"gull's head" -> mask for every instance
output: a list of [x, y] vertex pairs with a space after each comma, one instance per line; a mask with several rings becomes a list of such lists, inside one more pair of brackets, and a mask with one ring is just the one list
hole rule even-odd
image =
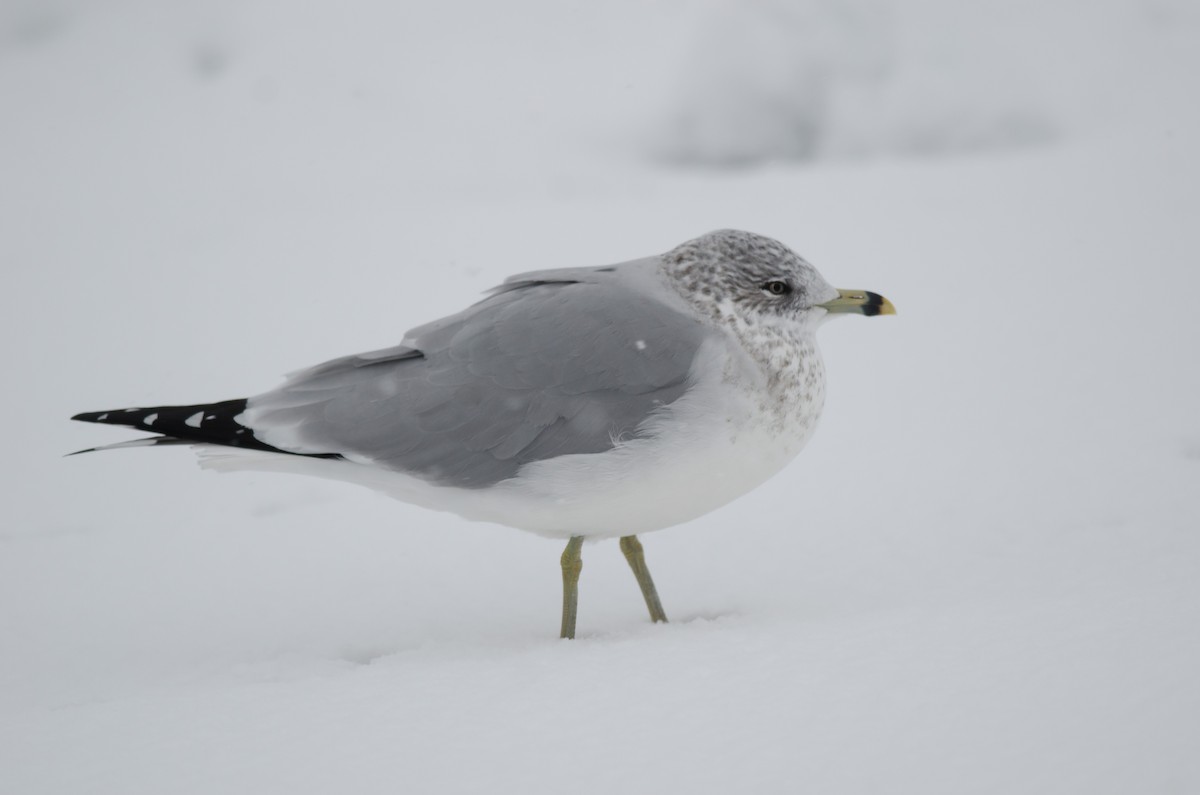
[[812, 265], [778, 241], [764, 236], [737, 230], [718, 230], [684, 243], [663, 256], [665, 270], [679, 292], [694, 305], [719, 317], [752, 325], [763, 323], [797, 324], [812, 327], [832, 313], [855, 313], [867, 315], [895, 314], [890, 301], [875, 293], [859, 290], [840, 290], [831, 286]]

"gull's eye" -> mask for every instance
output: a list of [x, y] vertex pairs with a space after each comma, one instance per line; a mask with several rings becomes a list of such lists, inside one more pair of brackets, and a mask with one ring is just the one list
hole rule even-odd
[[762, 289], [774, 296], [783, 296], [791, 293], [794, 290], [788, 282], [781, 280], [771, 280], [764, 284]]

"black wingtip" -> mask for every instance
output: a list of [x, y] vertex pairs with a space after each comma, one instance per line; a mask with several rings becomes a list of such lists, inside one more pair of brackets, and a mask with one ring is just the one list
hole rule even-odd
[[104, 414], [104, 412], [87, 412], [74, 415], [69, 419], [74, 421], [93, 422], [101, 422], [98, 418]]
[[126, 408], [93, 412], [85, 412], [73, 415], [70, 420], [106, 424], [125, 425], [136, 427], [140, 419], [156, 409]]
[[159, 436], [145, 437], [84, 449], [67, 454], [63, 457], [68, 457], [85, 453], [139, 447], [169, 445], [196, 444], [196, 440], [161, 435]]
[[341, 458], [337, 453], [298, 454], [279, 449], [256, 438], [251, 428], [241, 424], [239, 418], [246, 409], [247, 399], [235, 399], [217, 403], [116, 409], [107, 411], [85, 412], [74, 415], [71, 420], [129, 427], [162, 435], [156, 437], [90, 448], [79, 453], [128, 447], [162, 444], [188, 444], [203, 443], [273, 452], [328, 458]]

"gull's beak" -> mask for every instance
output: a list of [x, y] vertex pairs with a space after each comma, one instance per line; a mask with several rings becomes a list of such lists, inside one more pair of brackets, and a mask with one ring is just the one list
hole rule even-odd
[[838, 297], [828, 302], [816, 305], [826, 309], [830, 313], [858, 313], [868, 316], [897, 314], [895, 308], [890, 301], [877, 293], [861, 290], [838, 290]]

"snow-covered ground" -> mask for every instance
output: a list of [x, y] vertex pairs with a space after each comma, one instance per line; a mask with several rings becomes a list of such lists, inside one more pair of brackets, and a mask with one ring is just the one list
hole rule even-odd
[[[419, 9], [372, 0], [334, 4], [33, 0], [0, 7], [0, 283], [6, 435], [0, 539], [0, 791], [16, 793], [640, 792], [1185, 793], [1200, 791], [1200, 502], [1200, 272], [1199, 15], [1186, 0], [958, 4], [950, 1], [450, 3]], [[794, 246], [836, 284], [880, 290], [898, 305], [898, 317], [835, 322], [822, 331], [831, 380], [826, 415], [811, 447], [776, 480], [719, 512], [643, 539], [672, 624], [652, 627], [615, 543], [585, 547], [578, 641], [558, 641], [558, 543], [411, 507], [347, 485], [274, 475], [201, 473], [186, 448], [61, 457], [65, 452], [131, 435], [66, 421], [78, 410], [232, 398], [270, 388], [284, 371], [397, 341], [406, 328], [457, 309], [513, 271], [629, 260], [728, 225], [770, 234]]]

